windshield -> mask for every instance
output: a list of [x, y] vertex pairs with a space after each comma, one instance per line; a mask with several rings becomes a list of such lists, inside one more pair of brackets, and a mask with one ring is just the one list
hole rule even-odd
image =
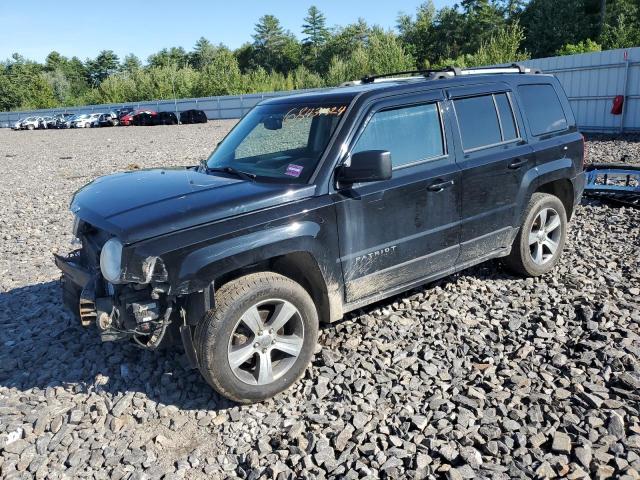
[[216, 149], [205, 163], [209, 169], [233, 169], [254, 175], [259, 179], [282, 181], [290, 183], [307, 183], [348, 105], [332, 104], [258, 105], [245, 116]]

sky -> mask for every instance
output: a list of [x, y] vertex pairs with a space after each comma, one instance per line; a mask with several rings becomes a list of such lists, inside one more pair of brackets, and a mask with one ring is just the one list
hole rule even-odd
[[[8, 59], [14, 51], [32, 60], [43, 61], [48, 53], [54, 50], [68, 57], [76, 56], [83, 60], [94, 57], [102, 50], [111, 49], [121, 58], [132, 52], [145, 62], [149, 55], [165, 47], [183, 46], [188, 52], [202, 35], [215, 44], [224, 43], [232, 49], [251, 39], [255, 24], [263, 14], [272, 14], [279, 18], [283, 27], [301, 38], [301, 25], [309, 6], [314, 4], [325, 14], [328, 26], [345, 25], [363, 17], [368, 23], [380, 25], [385, 28], [394, 28], [399, 11], [413, 14], [423, 0], [242, 0], [213, 1], [199, 0], [110, 0], [106, 1], [46, 0], [33, 2], [0, 0], [0, 60]], [[436, 8], [453, 4], [454, 0], [433, 0]]]

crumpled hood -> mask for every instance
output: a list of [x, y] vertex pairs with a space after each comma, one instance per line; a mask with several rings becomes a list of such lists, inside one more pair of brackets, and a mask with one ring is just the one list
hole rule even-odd
[[315, 190], [314, 186], [254, 182], [214, 175], [205, 174], [189, 168], [141, 170], [114, 174], [98, 178], [77, 191], [72, 199], [71, 210], [82, 219], [117, 236], [125, 243], [131, 243], [197, 225], [312, 196]]

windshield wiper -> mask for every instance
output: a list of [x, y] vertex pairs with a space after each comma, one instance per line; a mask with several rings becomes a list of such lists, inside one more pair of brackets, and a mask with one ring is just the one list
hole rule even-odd
[[242, 171], [230, 166], [220, 167], [211, 167], [205, 166], [206, 173], [217, 172], [221, 172], [236, 176], [242, 179], [247, 180], [254, 181], [257, 177], [257, 175], [252, 173]]

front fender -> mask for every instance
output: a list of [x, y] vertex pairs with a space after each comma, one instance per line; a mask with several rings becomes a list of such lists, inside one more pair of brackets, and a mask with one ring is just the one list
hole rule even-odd
[[284, 225], [257, 230], [207, 245], [192, 251], [185, 256], [171, 278], [172, 290], [174, 294], [186, 294], [203, 289], [217, 277], [238, 269], [251, 265], [265, 259], [301, 251], [308, 252], [315, 256], [318, 248], [318, 239], [321, 229], [318, 223], [311, 221], [297, 221]]

